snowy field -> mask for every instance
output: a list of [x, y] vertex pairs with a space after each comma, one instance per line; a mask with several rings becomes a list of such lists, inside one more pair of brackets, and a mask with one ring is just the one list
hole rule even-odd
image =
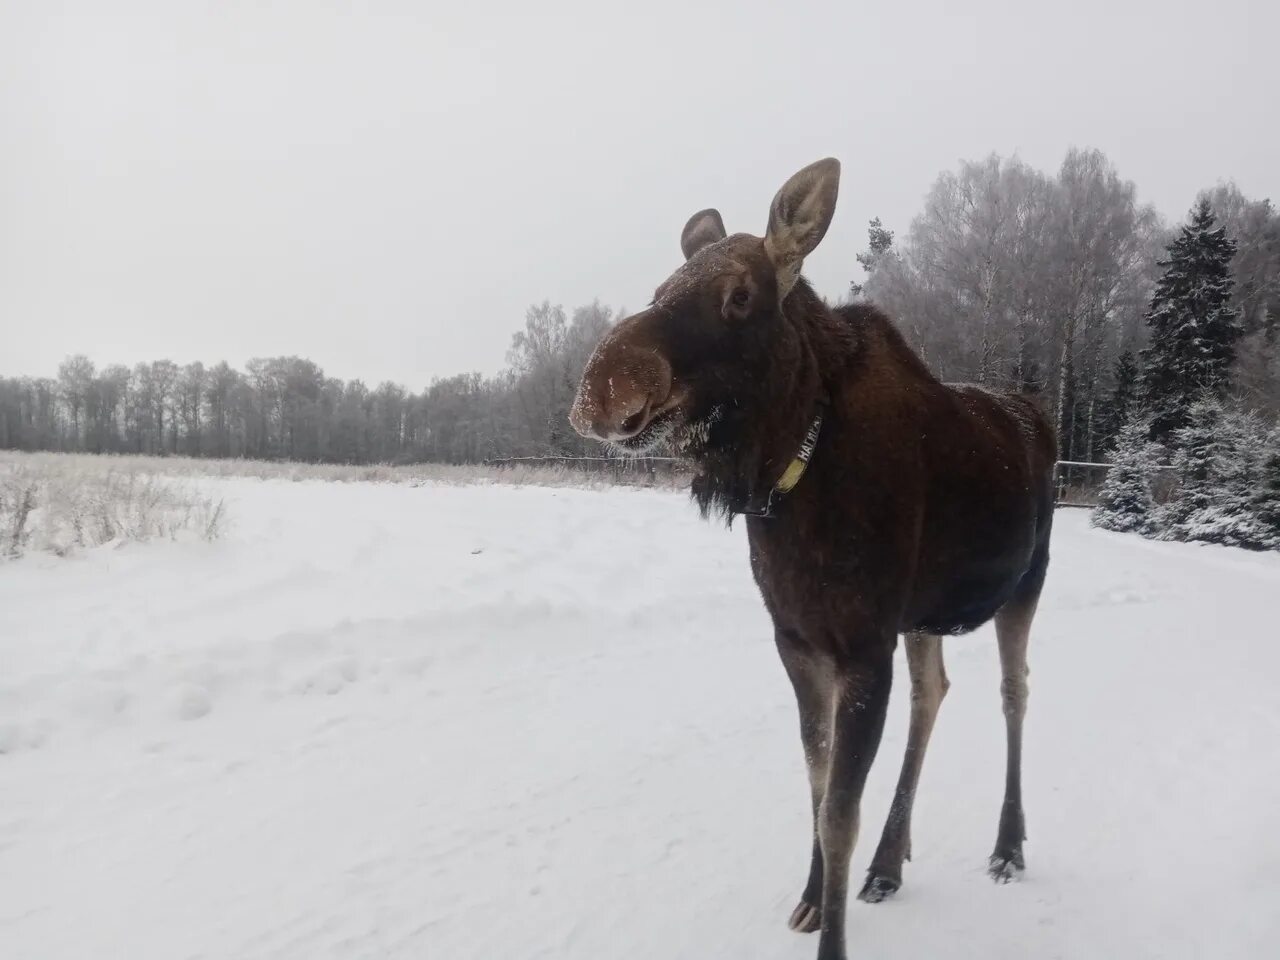
[[[0, 566], [0, 957], [11, 960], [635, 958], [812, 958], [817, 943], [784, 927], [807, 870], [810, 812], [793, 702], [748, 572], [743, 532], [704, 524], [682, 495], [661, 492], [221, 479], [197, 481], [228, 506], [223, 537], [94, 547], [63, 558], [38, 553]], [[1061, 511], [1047, 591], [1032, 639], [1026, 771], [1029, 869], [1023, 882], [998, 888], [984, 875], [1001, 799], [1004, 741], [992, 631], [945, 642], [952, 687], [929, 750], [903, 891], [885, 905], [850, 904], [851, 957], [1108, 958], [1273, 958], [1280, 917], [1280, 558], [1092, 531], [1083, 511]], [[870, 781], [854, 871], [862, 876], [887, 809], [906, 734], [906, 672], [901, 663], [889, 727]]]

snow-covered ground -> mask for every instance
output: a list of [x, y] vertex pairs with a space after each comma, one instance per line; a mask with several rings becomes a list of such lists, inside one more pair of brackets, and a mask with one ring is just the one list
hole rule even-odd
[[[0, 566], [0, 951], [4, 960], [248, 958], [790, 958], [810, 960], [817, 943], [784, 927], [807, 870], [810, 813], [792, 699], [747, 569], [743, 533], [703, 523], [681, 495], [658, 492], [221, 480], [204, 482], [227, 501], [230, 527], [222, 541], [103, 546], [65, 559], [36, 555]], [[951, 690], [926, 762], [905, 886], [895, 901], [849, 910], [852, 957], [1232, 958], [1276, 956], [1280, 912], [1280, 558], [1091, 531], [1082, 511], [1061, 511], [1048, 586], [1032, 641], [1026, 772], [1029, 870], [1021, 883], [998, 888], [984, 876], [1001, 798], [1004, 742], [991, 630], [945, 642]], [[900, 682], [868, 793], [855, 871], [870, 860], [906, 738], [906, 683]]]

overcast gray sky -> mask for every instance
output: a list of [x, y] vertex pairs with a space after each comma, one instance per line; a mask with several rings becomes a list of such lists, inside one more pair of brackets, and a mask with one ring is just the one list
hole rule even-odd
[[1248, 196], [1280, 198], [1280, 75], [1276, 70], [1280, 23], [1277, 2], [878, 2], [589, 3], [181, 2], [0, 0], [0, 374], [53, 374], [64, 355], [83, 351], [99, 364], [156, 359], [219, 361], [288, 353], [312, 357], [331, 375], [422, 386], [434, 375], [498, 369], [528, 303], [548, 298], [568, 307], [594, 299], [638, 309], [679, 261], [678, 232], [692, 211], [717, 205], [731, 230], [762, 232], [771, 195], [792, 171], [826, 154], [843, 161], [842, 195], [831, 232], [805, 271], [825, 295], [844, 293], [873, 214], [903, 233], [938, 172], [993, 150], [1053, 171], [1070, 145], [1099, 147], [1167, 218], [1181, 218], [1199, 188], [1233, 177]]

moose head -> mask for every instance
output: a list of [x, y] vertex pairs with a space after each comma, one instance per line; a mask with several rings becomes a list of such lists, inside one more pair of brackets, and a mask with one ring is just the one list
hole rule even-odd
[[830, 157], [810, 165], [792, 176], [773, 198], [764, 237], [742, 233], [728, 236], [719, 213], [712, 208], [693, 214], [681, 233], [681, 245], [686, 262], [658, 287], [649, 307], [618, 324], [600, 343], [588, 361], [569, 418], [581, 436], [601, 440], [626, 453], [640, 454], [669, 439], [685, 454], [706, 443], [712, 427], [760, 386], [802, 348], [784, 317], [784, 304], [804, 286], [799, 277], [803, 261], [818, 245], [830, 225], [837, 199], [840, 165]]

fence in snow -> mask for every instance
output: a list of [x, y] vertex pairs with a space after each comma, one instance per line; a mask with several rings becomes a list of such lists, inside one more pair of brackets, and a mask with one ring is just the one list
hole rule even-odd
[[[686, 462], [676, 457], [595, 457], [535, 456], [491, 459], [485, 463], [500, 469], [522, 466], [556, 466], [610, 475], [616, 479], [632, 482], [655, 482], [659, 477], [670, 478], [690, 471]], [[1107, 463], [1061, 460], [1055, 466], [1056, 504], [1066, 507], [1090, 507], [1095, 506], [1107, 472], [1112, 465]], [[1167, 470], [1171, 468], [1162, 467], [1156, 469]]]

